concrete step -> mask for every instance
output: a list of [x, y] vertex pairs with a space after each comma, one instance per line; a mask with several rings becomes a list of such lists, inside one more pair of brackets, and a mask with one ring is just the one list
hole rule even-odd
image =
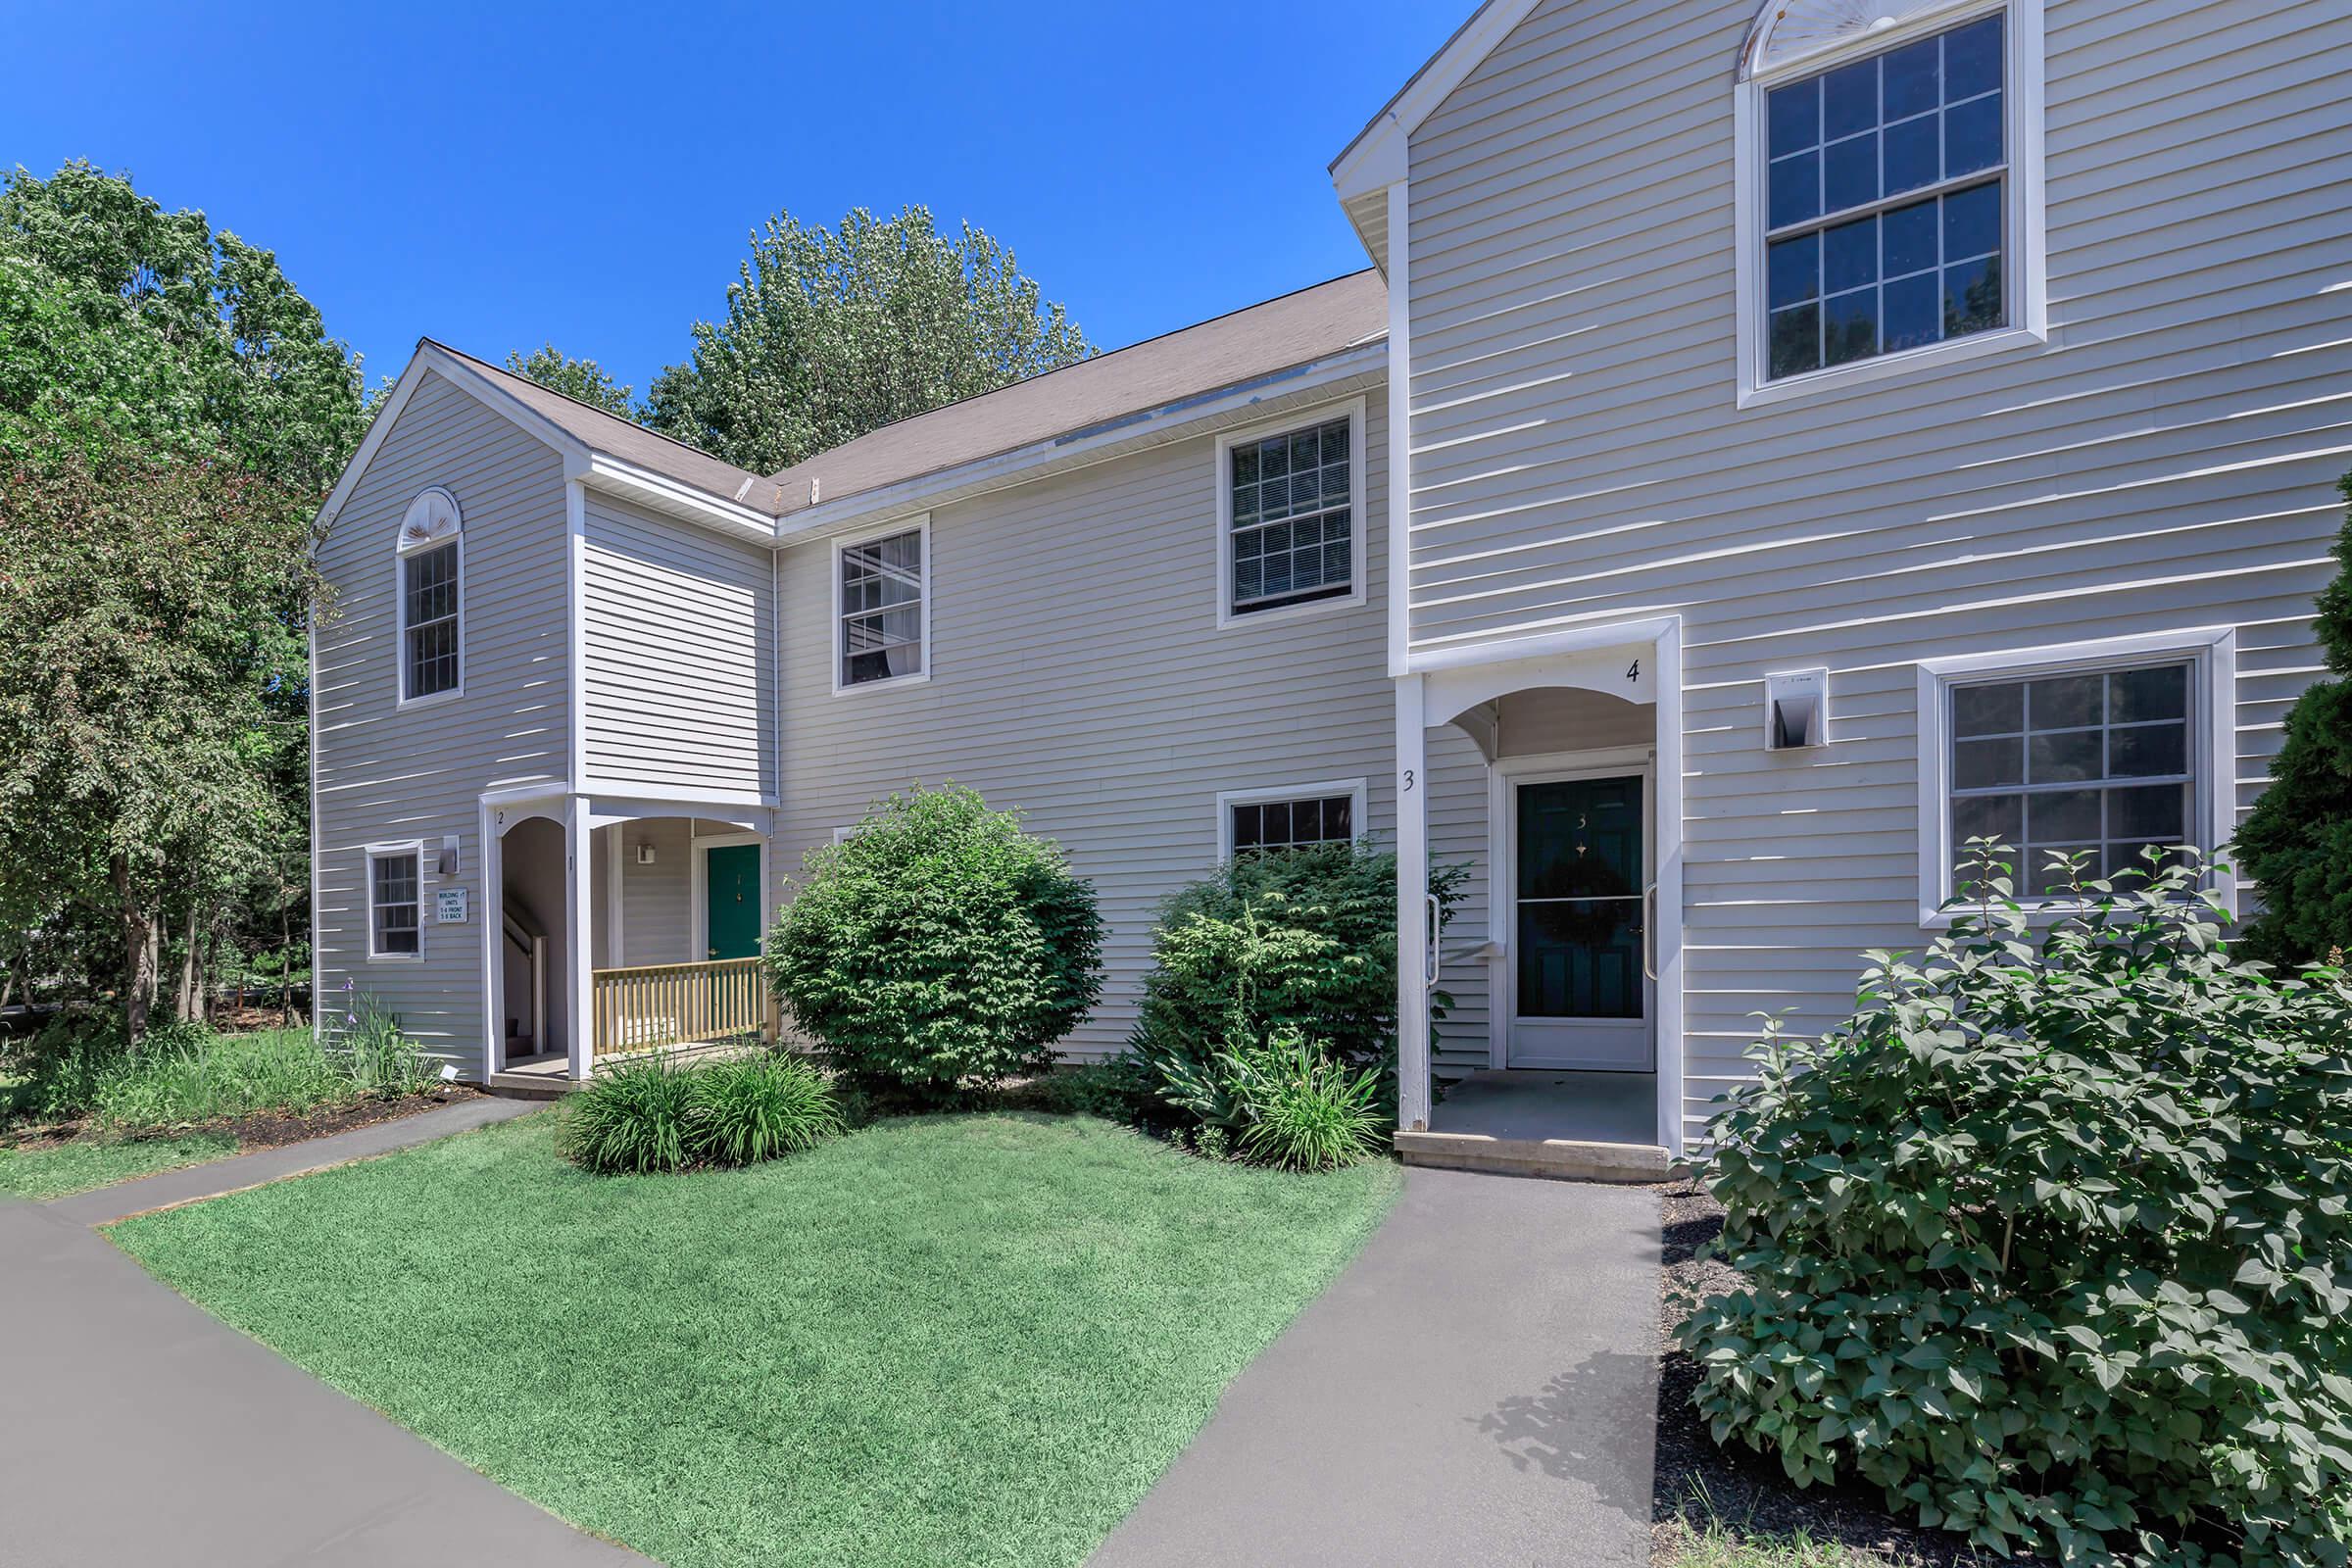
[[544, 1100], [558, 1100], [579, 1087], [575, 1081], [566, 1077], [531, 1072], [499, 1072], [491, 1075], [485, 1087], [490, 1093], [504, 1097]]
[[1657, 1146], [1559, 1140], [1507, 1139], [1476, 1134], [1397, 1131], [1394, 1143], [1403, 1163], [1502, 1174], [1597, 1183], [1644, 1184], [1666, 1180], [1671, 1163], [1666, 1150]]

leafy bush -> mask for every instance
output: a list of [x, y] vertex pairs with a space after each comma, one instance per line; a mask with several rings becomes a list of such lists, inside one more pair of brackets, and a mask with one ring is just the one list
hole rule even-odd
[[1882, 1489], [1890, 1506], [1997, 1549], [2052, 1552], [2069, 1562], [2341, 1568], [2352, 1537], [2352, 990], [2336, 969], [2281, 977], [2232, 958], [2193, 865], [2083, 884], [2088, 908], [2036, 933], [2012, 902], [2005, 852], [1982, 851], [1980, 899], [1920, 960], [1874, 953], [1855, 1014], [1815, 1042], [1769, 1039], [1758, 1049], [1759, 1080], [1716, 1119], [1710, 1186], [1729, 1210], [1720, 1250], [1746, 1277], [1744, 1289], [1704, 1301], [1680, 1334], [1703, 1372], [1697, 1398], [1716, 1434], [1775, 1456], [1800, 1485], [1855, 1476]]
[[1132, 1061], [1123, 1059], [1055, 1068], [1038, 1077], [1021, 1098], [1024, 1103], [1054, 1114], [1086, 1114], [1115, 1121], [1130, 1121], [1142, 1116], [1155, 1101], [1151, 1085], [1135, 1070]]
[[952, 787], [896, 794], [878, 806], [847, 841], [810, 852], [801, 887], [777, 917], [766, 961], [776, 996], [798, 1024], [850, 1075], [935, 1096], [1048, 1066], [1054, 1045], [1085, 1015], [1099, 996], [1102, 924], [1090, 883], [1072, 874], [1058, 846], [1022, 832], [1014, 814], [990, 810], [977, 792]]
[[[60, 1013], [29, 1038], [10, 1042], [0, 1074], [14, 1081], [7, 1087], [4, 1119], [63, 1120], [86, 1113], [102, 1080], [124, 1053], [120, 1016]], [[157, 1032], [176, 1035], [182, 1026], [163, 1023]]]
[[[1207, 879], [1183, 888], [1163, 905], [1139, 1020], [1130, 1040], [1130, 1055], [1168, 1104], [1205, 1124], [1239, 1130], [1250, 1119], [1233, 1066], [1289, 1031], [1317, 1044], [1321, 1054], [1348, 1067], [1375, 1067], [1384, 1103], [1395, 1104], [1396, 975], [1396, 859], [1395, 853], [1355, 842], [1234, 858]], [[1441, 922], [1449, 919], [1468, 869], [1458, 866], [1433, 866], [1429, 885], [1440, 901]], [[1433, 994], [1433, 1016], [1442, 1014], [1448, 997]]]
[[1353, 1072], [1324, 1054], [1294, 1030], [1285, 1030], [1263, 1051], [1241, 1057], [1235, 1062], [1241, 1097], [1250, 1112], [1240, 1142], [1241, 1152], [1251, 1160], [1287, 1169], [1321, 1172], [1352, 1164], [1379, 1151], [1390, 1117], [1382, 1113], [1380, 1074], [1375, 1067]]
[[[2271, 764], [2271, 784], [2244, 821], [2238, 836], [2239, 866], [2259, 887], [2265, 908], [2246, 933], [2245, 950], [2277, 964], [2320, 959], [2334, 950], [2352, 950], [2352, 508], [2332, 548], [2339, 573], [2319, 596], [2315, 632], [2332, 676], [2309, 686], [2286, 713], [2284, 741]], [[2352, 474], [2340, 485], [2347, 502], [2352, 504]]]
[[693, 1121], [698, 1101], [693, 1071], [674, 1067], [659, 1056], [625, 1062], [590, 1077], [586, 1086], [566, 1101], [559, 1127], [559, 1151], [570, 1161], [597, 1174], [643, 1174], [673, 1171], [686, 1167], [693, 1158]]
[[692, 1152], [710, 1163], [732, 1165], [756, 1163], [807, 1149], [842, 1131], [842, 1117], [827, 1081], [809, 1065], [779, 1052], [700, 1066], [690, 1074], [694, 1104], [688, 1132]]

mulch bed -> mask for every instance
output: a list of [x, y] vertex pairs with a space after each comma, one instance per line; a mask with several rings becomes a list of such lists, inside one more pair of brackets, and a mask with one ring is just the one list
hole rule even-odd
[[1718, 1447], [1691, 1398], [1700, 1379], [1697, 1364], [1675, 1345], [1674, 1331], [1703, 1297], [1738, 1289], [1740, 1275], [1721, 1260], [1697, 1256], [1701, 1248], [1721, 1234], [1724, 1209], [1696, 1184], [1686, 1181], [1660, 1186], [1663, 1249], [1659, 1318], [1661, 1354], [1651, 1559], [1653, 1568], [1674, 1568], [1686, 1544], [1713, 1520], [1738, 1539], [1768, 1541], [1805, 1534], [1817, 1543], [1838, 1543], [1863, 1558], [1916, 1568], [2029, 1568], [2030, 1559], [1988, 1557], [1947, 1533], [1921, 1529], [1886, 1514], [1875, 1489], [1847, 1486], [1797, 1491], [1777, 1462], [1737, 1447]]
[[[234, 1138], [241, 1152], [291, 1145], [365, 1126], [386, 1122], [481, 1096], [482, 1091], [463, 1084], [441, 1084], [422, 1092], [394, 1099], [371, 1099], [298, 1112], [268, 1111], [175, 1127], [124, 1133], [125, 1141], [215, 1133]], [[30, 1151], [65, 1144], [90, 1135], [95, 1131], [80, 1123], [60, 1123], [0, 1141], [8, 1147]]]

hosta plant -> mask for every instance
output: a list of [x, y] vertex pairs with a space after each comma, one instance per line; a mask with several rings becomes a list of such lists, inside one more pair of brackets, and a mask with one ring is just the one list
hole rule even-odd
[[1920, 958], [1874, 953], [1855, 1014], [1815, 1041], [1771, 1037], [1757, 1050], [1758, 1076], [1714, 1122], [1710, 1186], [1729, 1210], [1719, 1251], [1746, 1277], [1742, 1289], [1705, 1300], [1680, 1332], [1703, 1375], [1696, 1396], [1717, 1438], [1774, 1455], [1800, 1486], [1853, 1477], [1882, 1489], [1889, 1507], [2000, 1551], [2039, 1551], [2076, 1565], [2343, 1568], [2352, 1535], [2352, 997], [2337, 967], [2280, 974], [2232, 958], [2204, 867], [2179, 863], [2082, 884], [2078, 912], [2031, 919], [2012, 900], [2007, 851], [1980, 845], [1971, 906]]

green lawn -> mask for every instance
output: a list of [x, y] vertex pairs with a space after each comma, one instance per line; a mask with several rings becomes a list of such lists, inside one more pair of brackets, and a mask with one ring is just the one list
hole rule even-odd
[[167, 1170], [219, 1158], [236, 1152], [236, 1141], [222, 1134], [200, 1133], [174, 1137], [128, 1141], [78, 1140], [34, 1148], [0, 1148], [0, 1195], [37, 1200], [66, 1196]]
[[1385, 1162], [1313, 1178], [1207, 1162], [1097, 1119], [1001, 1114], [887, 1121], [794, 1158], [741, 1172], [592, 1179], [553, 1157], [553, 1116], [539, 1115], [384, 1158], [128, 1222], [112, 1234], [153, 1271], [226, 1320], [559, 1514], [670, 1564], [1078, 1564], [1211, 1413], [1220, 1390], [1351, 1256], [1396, 1196], [1399, 1174]]

